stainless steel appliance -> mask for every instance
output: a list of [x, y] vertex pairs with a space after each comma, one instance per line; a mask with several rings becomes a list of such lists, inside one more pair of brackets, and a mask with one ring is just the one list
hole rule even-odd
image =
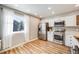
[[54, 41], [61, 44], [64, 44], [65, 30], [64, 27], [65, 26], [65, 22], [63, 21], [57, 22], [59, 21], [55, 22], [54, 23]]
[[38, 27], [38, 38], [43, 40], [47, 40], [47, 37], [48, 25], [49, 27], [48, 23], [40, 23]]
[[65, 21], [55, 21], [54, 24], [55, 27], [64, 27], [65, 25]]

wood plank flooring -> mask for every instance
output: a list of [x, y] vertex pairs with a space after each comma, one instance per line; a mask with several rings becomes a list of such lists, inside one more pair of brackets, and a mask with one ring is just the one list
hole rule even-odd
[[46, 41], [40, 40], [36, 40], [25, 44], [22, 46], [17, 47], [15, 48], [2, 53], [3, 54], [65, 54], [69, 53], [69, 48], [62, 45], [61, 45], [54, 43]]

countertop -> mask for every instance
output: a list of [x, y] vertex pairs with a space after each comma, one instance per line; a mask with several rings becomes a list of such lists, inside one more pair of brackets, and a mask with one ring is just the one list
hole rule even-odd
[[75, 34], [74, 36], [79, 42], [79, 32]]

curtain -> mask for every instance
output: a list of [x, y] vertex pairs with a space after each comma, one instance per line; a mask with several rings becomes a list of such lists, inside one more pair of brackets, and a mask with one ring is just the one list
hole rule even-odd
[[3, 37], [2, 42], [3, 46], [2, 44], [4, 50], [5, 49], [7, 49], [5, 48], [11, 47], [12, 36], [13, 28], [13, 11], [6, 8], [3, 8]]
[[24, 31], [25, 37], [25, 41], [29, 41], [29, 29], [30, 31], [29, 27], [29, 23], [30, 17], [28, 15], [24, 15]]

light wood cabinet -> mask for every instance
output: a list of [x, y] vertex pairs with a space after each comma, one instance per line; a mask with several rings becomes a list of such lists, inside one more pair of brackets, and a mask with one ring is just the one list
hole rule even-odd
[[79, 15], [77, 15], [76, 18], [76, 25], [79, 26]]

